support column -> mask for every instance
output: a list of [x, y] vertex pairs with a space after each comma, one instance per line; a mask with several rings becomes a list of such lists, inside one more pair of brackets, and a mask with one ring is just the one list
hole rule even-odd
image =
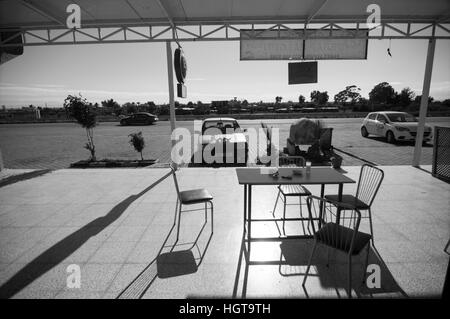
[[[169, 95], [170, 111], [170, 117], [171, 133], [175, 130], [176, 126], [176, 117], [175, 112], [174, 95], [173, 74], [173, 64], [172, 55], [171, 42], [167, 40], [166, 45], [167, 60], [168, 78]], [[172, 140], [172, 147], [175, 143], [176, 142]]]
[[413, 159], [412, 166], [419, 167], [420, 163], [422, 147], [424, 130], [426, 114], [427, 114], [428, 102], [430, 86], [432, 74], [433, 62], [434, 58], [435, 44], [436, 40], [434, 38], [430, 39], [429, 38], [427, 56], [424, 79], [421, 99], [420, 106], [419, 121], [418, 125]]

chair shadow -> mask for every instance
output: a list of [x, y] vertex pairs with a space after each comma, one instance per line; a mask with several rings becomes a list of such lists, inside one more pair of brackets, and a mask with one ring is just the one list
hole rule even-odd
[[[179, 244], [177, 238], [171, 245], [166, 245], [171, 237], [176, 224], [175, 219], [173, 224], [166, 236], [164, 241], [159, 250], [156, 257], [144, 268], [115, 299], [139, 299], [143, 297], [157, 278], [163, 279], [195, 273], [201, 265], [212, 238], [211, 232], [202, 251], [199, 246], [199, 241], [207, 224], [206, 219], [193, 243], [183, 243]], [[191, 245], [188, 249], [180, 250], [175, 250], [177, 247]], [[192, 250], [196, 248], [200, 257], [196, 259]], [[163, 250], [169, 248], [169, 251], [163, 253]]]
[[[365, 254], [365, 250], [362, 251], [359, 256], [354, 256], [352, 264], [352, 286], [353, 294], [360, 298], [389, 297], [402, 297], [407, 298], [408, 296], [397, 283], [375, 246], [371, 245], [369, 253], [369, 260], [368, 265], [378, 265], [380, 270], [380, 287], [369, 288], [366, 281], [369, 274], [363, 269]], [[330, 261], [329, 266], [326, 265], [327, 257], [326, 248], [322, 246], [317, 251], [312, 263], [311, 269], [308, 277], [312, 275], [318, 278], [321, 288], [328, 289], [335, 289], [337, 298], [348, 298], [345, 291], [342, 295], [338, 290], [346, 291], [348, 282], [348, 272], [347, 255], [338, 251], [330, 252]], [[279, 271], [281, 276], [304, 276], [313, 244], [313, 240], [291, 240], [283, 241], [280, 245], [281, 250]], [[308, 279], [303, 289], [308, 299], [309, 298], [308, 289]], [[285, 265], [281, 264], [284, 257]]]
[[[325, 248], [318, 248], [315, 254], [305, 287], [299, 282], [299, 289], [302, 289], [307, 299], [311, 298], [312, 290], [308, 293], [308, 280], [311, 284], [312, 277], [317, 277], [321, 288], [328, 291], [334, 290], [337, 298], [348, 298], [346, 291], [348, 286], [347, 256], [340, 252], [330, 253], [330, 263], [328, 268], [326, 264], [327, 256]], [[363, 268], [365, 251], [353, 258], [352, 277], [352, 293], [359, 298], [390, 297], [398, 298], [399, 297], [407, 298], [408, 296], [398, 284], [379, 253], [375, 247], [371, 246], [369, 254], [369, 264], [375, 264], [379, 266], [381, 275], [381, 283], [380, 288], [368, 288], [365, 281], [368, 275]], [[313, 244], [313, 239], [291, 239], [287, 240], [283, 240], [280, 245], [280, 258], [277, 263], [279, 268], [279, 274], [284, 277], [297, 276], [303, 280]], [[248, 280], [249, 266], [247, 259], [244, 239], [241, 244], [241, 249], [235, 278], [235, 282], [233, 292], [233, 298], [238, 298], [238, 291], [240, 289], [241, 295], [239, 298], [246, 298]], [[329, 293], [321, 295], [314, 291], [314, 296], [330, 298]], [[258, 265], [275, 265], [273, 261], [266, 262], [258, 262]], [[242, 284], [242, 288], [239, 288], [241, 280], [240, 281], [242, 267], [244, 266]]]
[[63, 261], [78, 249], [90, 239], [98, 234], [118, 219], [127, 209], [133, 202], [146, 193], [166, 178], [172, 174], [170, 172], [162, 177], [157, 181], [137, 194], [130, 196], [116, 205], [104, 216], [97, 218], [58, 242], [34, 259], [7, 281], [0, 287], [0, 298], [10, 298], [41, 276]]

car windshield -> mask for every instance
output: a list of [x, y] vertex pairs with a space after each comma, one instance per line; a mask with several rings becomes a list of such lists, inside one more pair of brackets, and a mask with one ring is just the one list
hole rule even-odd
[[417, 119], [413, 116], [409, 114], [405, 113], [390, 113], [392, 114], [387, 114], [388, 117], [391, 122], [417, 122]]
[[202, 130], [203, 134], [207, 129], [215, 128], [219, 129], [223, 134], [226, 134], [226, 131], [234, 130], [239, 128], [239, 124], [235, 121], [225, 120], [218, 120], [216, 121], [208, 121], [204, 122]]

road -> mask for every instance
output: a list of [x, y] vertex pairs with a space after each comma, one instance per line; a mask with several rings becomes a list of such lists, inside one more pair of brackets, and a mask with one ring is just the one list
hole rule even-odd
[[[0, 125], [0, 146], [3, 156], [5, 168], [59, 169], [68, 167], [72, 162], [89, 158], [89, 152], [83, 147], [86, 142], [85, 130], [75, 123], [52, 123], [50, 124], [8, 124]], [[94, 136], [98, 159], [106, 158], [123, 159], [138, 159], [139, 155], [128, 142], [130, 133], [142, 131], [146, 145], [144, 152], [144, 158], [157, 158], [162, 162], [167, 162], [170, 157], [171, 146], [170, 139], [170, 124], [167, 120], [150, 126], [132, 126], [122, 127], [115, 123], [99, 123], [94, 132]], [[333, 134], [332, 143], [336, 148], [360, 158], [382, 165], [411, 165], [414, 147], [413, 143], [390, 145], [380, 138], [364, 138], [359, 134], [361, 119], [344, 119], [322, 119], [326, 126], [333, 128]], [[259, 128], [262, 121], [270, 126], [279, 128], [280, 146], [284, 148], [290, 125], [295, 120], [283, 119], [275, 120], [244, 120], [239, 121], [243, 128]], [[432, 156], [432, 145], [423, 148], [421, 164], [431, 164]], [[450, 118], [428, 118], [427, 125], [450, 126]], [[356, 158], [344, 154], [343, 165], [359, 165], [364, 162]], [[176, 127], [184, 127], [193, 133], [194, 121], [179, 121]]]

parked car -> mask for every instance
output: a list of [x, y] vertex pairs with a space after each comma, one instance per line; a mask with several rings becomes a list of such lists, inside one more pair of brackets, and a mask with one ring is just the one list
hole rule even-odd
[[120, 124], [123, 125], [149, 125], [154, 123], [158, 121], [158, 117], [150, 113], [142, 112], [138, 112], [140, 113], [135, 113], [129, 116], [123, 117], [125, 118], [120, 119]]
[[[394, 143], [397, 141], [414, 141], [417, 135], [418, 121], [413, 115], [403, 112], [385, 111], [387, 112], [377, 112], [369, 113], [363, 121], [361, 128], [361, 135], [364, 137], [371, 135], [381, 136], [386, 138], [387, 142]], [[424, 143], [432, 141], [432, 127], [425, 125], [423, 140]]]
[[[247, 130], [240, 128], [238, 122], [233, 118], [208, 118], [203, 121], [202, 126], [201, 145], [202, 143], [202, 153], [207, 145], [222, 143], [224, 144], [220, 146], [211, 147], [211, 154], [216, 158], [221, 158], [223, 163], [228, 164], [246, 164], [248, 159], [248, 144], [245, 132]], [[207, 162], [202, 156], [203, 163]], [[220, 151], [220, 154], [215, 153]]]

